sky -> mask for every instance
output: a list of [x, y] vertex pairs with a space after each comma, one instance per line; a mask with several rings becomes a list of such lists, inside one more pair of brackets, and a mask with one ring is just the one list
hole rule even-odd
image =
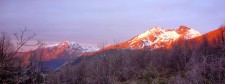
[[86, 45], [94, 46], [102, 42], [106, 42], [111, 43], [115, 40], [120, 42], [128, 40], [133, 37], [153, 27], [157, 26], [165, 28], [176, 29], [181, 25], [193, 28], [203, 34], [215, 29], [224, 24], [225, 24], [225, 13], [224, 8], [225, 4], [225, 0], [0, 0], [0, 32], [5, 32], [11, 34], [18, 32], [19, 28], [20, 29], [26, 28], [37, 34], [33, 40], [42, 40], [48, 43], [61, 42], [65, 40], [74, 41]]

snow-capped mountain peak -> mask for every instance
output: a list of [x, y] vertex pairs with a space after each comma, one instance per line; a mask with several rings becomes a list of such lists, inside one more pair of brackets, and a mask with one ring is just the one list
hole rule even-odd
[[155, 33], [153, 34], [159, 33], [163, 31], [163, 28], [158, 27], [154, 27], [150, 29], [139, 35], [138, 36], [137, 38], [142, 38], [148, 36], [153, 33]]
[[[49, 66], [56, 68], [60, 66], [65, 62], [80, 56], [85, 53], [93, 52], [97, 50], [97, 48], [95, 48], [83, 46], [76, 42], [70, 41], [63, 41], [63, 42], [55, 44], [45, 46], [41, 48], [36, 49], [36, 50], [23, 53], [22, 57], [23, 56], [25, 56], [24, 60], [27, 60], [28, 62], [30, 55], [31, 57], [33, 52], [39, 53], [38, 56], [42, 56], [42, 60], [45, 62], [50, 64], [50, 65], [46, 65]], [[52, 64], [53, 62], [53, 65], [51, 65]]]
[[96, 51], [99, 49], [97, 48], [85, 46], [81, 46], [79, 43], [71, 41], [66, 40], [60, 43], [49, 45], [45, 46], [45, 48], [53, 48], [57, 47], [55, 48], [67, 47], [65, 49], [72, 52], [76, 50], [74, 49], [79, 49], [83, 51], [83, 53], [87, 52], [91, 52]]
[[177, 33], [184, 36], [184, 39], [191, 39], [201, 35], [200, 32], [197, 31], [191, 28], [184, 26], [180, 26], [179, 29], [176, 30]]
[[75, 44], [75, 42], [71, 42], [71, 41], [66, 40], [61, 43], [59, 44], [64, 45]]
[[126, 42], [119, 44], [123, 47], [121, 48], [125, 48], [140, 49], [146, 47], [151, 47], [149, 48], [154, 49], [162, 47], [167, 47], [165, 46], [169, 45], [180, 38], [189, 39], [191, 39], [201, 35], [199, 32], [191, 28], [185, 26], [181, 26], [176, 30], [172, 29], [168, 29], [159, 27], [154, 27], [149, 29], [143, 33], [140, 34], [134, 37]]

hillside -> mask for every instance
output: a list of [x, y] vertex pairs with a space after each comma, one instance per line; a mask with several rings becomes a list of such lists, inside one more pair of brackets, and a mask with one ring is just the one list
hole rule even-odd
[[186, 84], [221, 84], [225, 83], [224, 78], [225, 80], [225, 43], [224, 39], [225, 35], [224, 32], [225, 26], [218, 29], [194, 38], [188, 39], [179, 39], [171, 44], [171, 48], [167, 48], [163, 47], [151, 50], [149, 49], [132, 49], [127, 48], [102, 50], [101, 52], [93, 54], [88, 56], [84, 56], [80, 57], [73, 62], [69, 63], [57, 70], [51, 73], [48, 77], [48, 83], [78, 83], [87, 84], [91, 83], [98, 84], [132, 84], [130, 83], [139, 84]]
[[191, 39], [202, 35], [197, 31], [191, 28], [184, 26], [180, 26], [179, 28], [175, 30], [173, 29], [168, 29], [157, 27], [155, 27], [151, 28], [143, 33], [140, 34], [136, 36], [125, 42], [124, 42], [114, 45], [107, 47], [106, 48], [106, 49], [121, 48], [141, 49], [145, 48], [154, 49], [155, 49], [163, 47], [166, 47], [170, 45], [175, 41], [179, 39]]

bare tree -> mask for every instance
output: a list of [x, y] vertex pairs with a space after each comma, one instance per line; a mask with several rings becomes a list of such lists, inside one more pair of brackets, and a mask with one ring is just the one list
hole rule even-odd
[[101, 49], [105, 49], [105, 48], [107, 44], [107, 42], [102, 42], [100, 43], [99, 44], [98, 42], [97, 47]]
[[2, 36], [0, 38], [0, 83], [15, 83], [20, 81], [16, 79], [20, 79], [21, 71], [21, 60], [16, 58], [15, 55], [14, 48], [12, 43], [9, 37], [4, 33], [2, 33]]
[[0, 83], [20, 83], [24, 81], [23, 75], [24, 77], [22, 63], [23, 62], [21, 58], [18, 56], [17, 55], [20, 50], [25, 46], [35, 46], [40, 44], [40, 42], [36, 42], [38, 43], [32, 45], [28, 44], [28, 40], [29, 41], [36, 35], [34, 34], [27, 34], [28, 30], [25, 28], [24, 30], [20, 30], [20, 32], [15, 34], [16, 39], [17, 39], [16, 45], [15, 47], [11, 40], [9, 36], [8, 36], [4, 33], [3, 32], [0, 38]]
[[221, 46], [224, 46], [225, 44], [225, 26], [221, 26], [219, 29], [219, 33], [218, 38], [221, 44]]
[[42, 57], [43, 56], [38, 53], [40, 52], [37, 52], [33, 51], [30, 57], [28, 66], [27, 67], [27, 75], [28, 79], [27, 77], [28, 80], [26, 80], [27, 83], [34, 84], [39, 84], [43, 82], [44, 82], [43, 71], [44, 65], [43, 67], [42, 61], [43, 63]]
[[113, 44], [114, 42], [114, 46], [117, 50], [117, 48], [120, 48], [119, 40], [114, 40]]

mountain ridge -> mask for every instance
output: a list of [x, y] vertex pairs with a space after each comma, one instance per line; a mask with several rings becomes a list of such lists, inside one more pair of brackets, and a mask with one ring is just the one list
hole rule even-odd
[[[55, 44], [44, 46], [35, 50], [24, 52], [20, 53], [19, 56], [22, 56], [25, 62], [24, 61], [24, 65], [26, 65], [30, 62], [29, 60], [33, 58], [31, 57], [40, 57], [42, 61], [45, 65], [47, 67], [49, 67], [53, 69], [57, 68], [65, 63], [65, 62], [78, 57], [82, 55], [81, 54], [89, 52], [93, 52], [96, 51], [96, 48], [89, 47], [83, 46], [75, 42], [69, 41], [65, 40], [67, 41], [60, 42], [62, 43]], [[37, 54], [34, 54], [35, 53]]]
[[146, 48], [146, 47], [151, 49], [155, 49], [168, 46], [169, 45], [173, 42], [177, 40], [182, 38], [185, 39], [191, 39], [196, 37], [201, 36], [200, 32], [197, 31], [192, 28], [191, 28], [184, 26], [180, 26], [179, 28], [175, 30], [176, 29], [170, 29], [158, 27], [154, 27], [149, 29], [143, 33], [140, 34], [135, 36], [129, 40], [121, 43], [117, 44], [117, 46], [114, 45], [110, 46], [109, 46], [105, 49], [112, 49], [117, 47], [118, 48], [124, 48], [137, 49], [141, 49]]

